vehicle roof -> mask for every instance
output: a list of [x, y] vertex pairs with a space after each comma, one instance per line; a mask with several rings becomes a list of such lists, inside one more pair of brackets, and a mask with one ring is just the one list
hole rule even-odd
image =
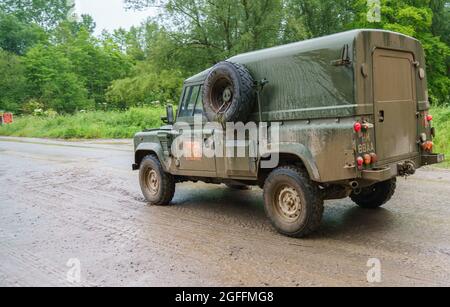
[[[344, 32], [307, 40], [260, 50], [250, 52], [237, 55], [226, 60], [228, 61], [243, 64], [271, 58], [282, 57], [290, 54], [297, 53], [308, 52], [314, 50], [325, 49], [337, 44], [342, 45], [347, 44], [351, 45], [358, 36], [363, 33], [378, 32], [391, 33], [411, 39], [416, 40], [415, 38], [395, 32], [375, 29], [357, 29]], [[185, 83], [196, 83], [204, 81], [207, 77], [211, 68], [210, 68], [185, 80]]]

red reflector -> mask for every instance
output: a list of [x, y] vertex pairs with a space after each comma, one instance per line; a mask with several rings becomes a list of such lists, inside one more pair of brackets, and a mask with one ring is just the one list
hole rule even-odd
[[426, 120], [427, 118], [428, 123], [429, 122], [433, 121], [433, 116], [431, 115], [427, 115]]
[[361, 133], [362, 128], [362, 124], [358, 122], [357, 121], [354, 125], [354, 128], [355, 132], [359, 133], [360, 131]]
[[371, 156], [372, 163], [374, 163], [378, 162], [378, 156], [374, 153], [372, 153]]

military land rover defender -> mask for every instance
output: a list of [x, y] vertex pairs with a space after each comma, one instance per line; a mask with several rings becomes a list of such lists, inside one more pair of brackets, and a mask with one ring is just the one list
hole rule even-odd
[[[138, 133], [135, 137], [135, 155], [134, 170], [140, 170], [140, 182], [143, 194], [150, 204], [164, 206], [172, 201], [176, 184], [187, 181], [225, 184], [231, 188], [261, 187], [264, 191], [265, 210], [274, 227], [283, 234], [302, 238], [318, 229], [322, 218], [325, 200], [340, 199], [349, 197], [362, 208], [375, 209], [387, 203], [395, 193], [397, 177], [413, 175], [418, 168], [444, 161], [443, 155], [433, 153], [433, 138], [435, 134], [429, 109], [424, 52], [420, 42], [413, 38], [397, 33], [375, 30], [355, 30], [325, 37], [239, 55], [229, 59], [185, 81], [176, 119], [172, 107], [168, 106], [163, 128]], [[252, 133], [229, 133], [230, 124], [240, 123], [249, 130], [252, 122], [258, 127], [256, 136]], [[266, 146], [264, 152], [258, 149], [263, 142]], [[206, 155], [211, 149], [215, 154]]]

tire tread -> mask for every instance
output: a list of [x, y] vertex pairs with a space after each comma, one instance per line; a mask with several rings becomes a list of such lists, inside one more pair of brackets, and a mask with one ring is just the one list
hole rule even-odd
[[152, 205], [159, 206], [165, 206], [169, 205], [173, 198], [175, 193], [176, 186], [176, 182], [174, 177], [170, 174], [165, 172], [160, 161], [157, 156], [153, 154], [154, 155], [149, 155], [144, 158], [142, 162], [143, 163], [146, 161], [150, 161], [156, 165], [157, 165], [158, 169], [157, 171], [161, 174], [161, 185], [160, 187], [162, 192], [160, 199], [157, 201], [152, 203]]
[[[272, 222], [275, 228], [283, 234], [292, 237], [299, 238], [307, 236], [317, 231], [321, 224], [324, 211], [324, 202], [320, 194], [319, 188], [315, 183], [311, 181], [307, 172], [305, 169], [294, 165], [285, 165], [287, 166], [282, 166], [274, 170], [269, 176], [266, 181], [264, 190], [267, 191], [267, 185], [271, 184], [274, 179], [273, 178], [278, 175], [288, 175], [292, 177], [296, 177], [302, 183], [305, 188], [305, 197], [311, 204], [312, 208], [312, 212], [309, 217], [308, 221], [304, 228], [300, 229], [296, 232], [292, 233], [286, 233], [282, 230], [277, 228], [277, 226]], [[268, 213], [267, 208], [266, 209], [266, 213]]]

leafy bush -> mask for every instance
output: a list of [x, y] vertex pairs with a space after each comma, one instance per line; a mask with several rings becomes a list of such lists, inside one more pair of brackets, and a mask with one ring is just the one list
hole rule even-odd
[[131, 138], [134, 134], [147, 128], [154, 128], [162, 125], [160, 118], [165, 112], [165, 108], [159, 107], [157, 108], [132, 108], [127, 111], [111, 111], [107, 112], [99, 111], [79, 113], [72, 115], [66, 115], [44, 114], [44, 116], [28, 116], [16, 117], [13, 124], [0, 127], [0, 135], [9, 136], [73, 139], [124, 138]]
[[153, 67], [147, 63], [140, 63], [135, 69], [134, 76], [127, 78], [113, 81], [106, 95], [106, 99], [112, 107], [119, 109], [125, 109], [130, 107], [143, 106], [149, 105], [174, 103], [178, 102], [183, 82], [182, 74], [178, 71], [172, 70], [164, 70], [159, 72]]
[[435, 107], [437, 108], [432, 108], [430, 112], [434, 118], [433, 125], [435, 126], [437, 135], [434, 141], [435, 145], [435, 151], [437, 152], [446, 154], [447, 161], [442, 164], [448, 167], [450, 166], [450, 160], [449, 162], [450, 156], [450, 107]]

